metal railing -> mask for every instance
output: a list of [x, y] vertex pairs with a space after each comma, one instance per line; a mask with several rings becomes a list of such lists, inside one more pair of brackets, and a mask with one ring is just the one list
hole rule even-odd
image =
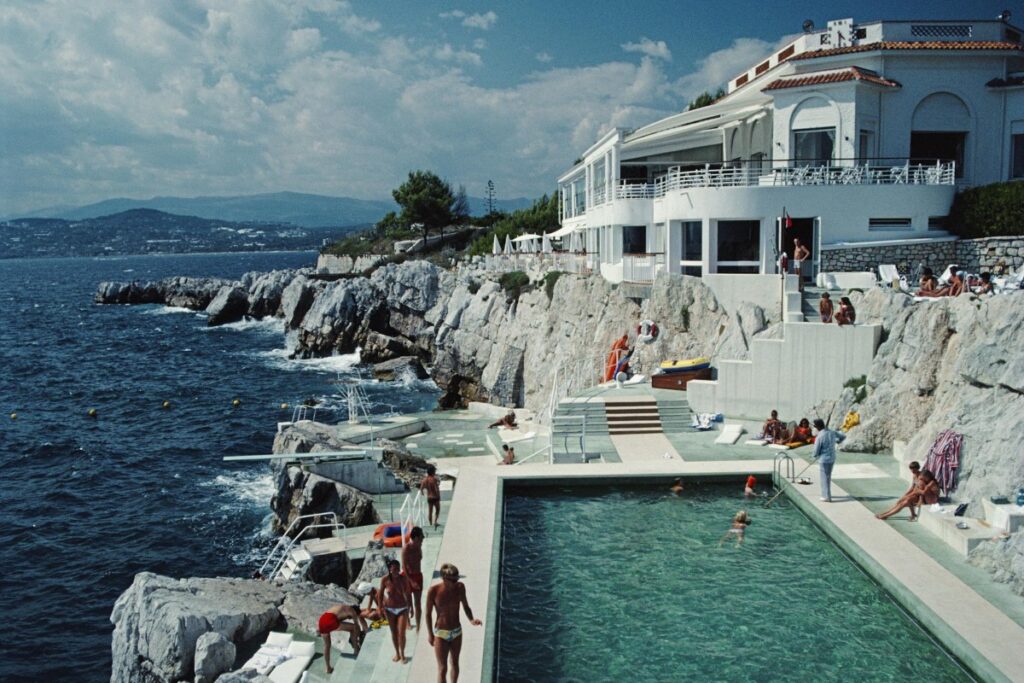
[[404, 499], [399, 511], [399, 519], [401, 530], [402, 547], [406, 546], [406, 540], [413, 527], [422, 526], [425, 518], [425, 514], [426, 498], [422, 491], [418, 489], [417, 491], [408, 493]]
[[[323, 528], [328, 528], [332, 529], [332, 535], [336, 535], [338, 531], [345, 532], [346, 528], [344, 524], [340, 523], [335, 512], [324, 512], [299, 516], [294, 519], [277, 542], [264, 562], [257, 572], [269, 580], [273, 580], [277, 575], [281, 567], [288, 558], [292, 549], [308, 531]], [[315, 523], [303, 527], [292, 536], [293, 531], [298, 523], [307, 519], [318, 519], [322, 517], [329, 517], [332, 521], [328, 523]], [[267, 567], [273, 564], [273, 568], [268, 574]]]
[[533, 453], [520, 460], [516, 460], [512, 465], [521, 465], [531, 460], [537, 456], [548, 452], [549, 463], [553, 457], [552, 451], [554, 446], [549, 442], [549, 444], [539, 449]]
[[770, 187], [836, 185], [956, 185], [956, 162], [940, 160], [928, 161], [903, 158], [879, 158], [875, 159], [835, 159], [824, 162], [785, 160], [777, 162], [759, 161], [705, 164], [703, 168], [670, 167], [665, 175], [651, 182], [639, 183], [624, 180], [615, 188], [614, 199], [651, 199], [665, 196], [667, 192], [696, 188], [729, 187]]
[[648, 284], [653, 282], [657, 273], [665, 268], [665, 253], [633, 253], [631, 254], [623, 254], [622, 262], [623, 266], [623, 282]]

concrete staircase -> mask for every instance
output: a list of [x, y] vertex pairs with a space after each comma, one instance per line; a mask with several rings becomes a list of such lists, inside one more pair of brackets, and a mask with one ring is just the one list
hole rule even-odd
[[604, 402], [609, 435], [654, 434], [663, 433], [657, 402], [653, 398], [645, 401], [608, 401]]
[[678, 433], [689, 429], [692, 422], [692, 412], [688, 403], [684, 400], [678, 401], [658, 401], [658, 408], [662, 429], [664, 433]]
[[559, 401], [552, 419], [551, 438], [553, 458], [556, 463], [567, 462], [578, 462], [588, 459], [584, 433], [587, 438], [597, 436], [606, 437], [609, 431], [607, 418], [603, 402], [579, 398], [566, 398]]
[[[821, 294], [828, 290], [815, 287], [805, 287], [801, 300], [801, 312], [806, 322], [817, 322], [820, 320], [819, 313], [819, 305]], [[838, 296], [833, 302], [836, 309], [838, 306]]]

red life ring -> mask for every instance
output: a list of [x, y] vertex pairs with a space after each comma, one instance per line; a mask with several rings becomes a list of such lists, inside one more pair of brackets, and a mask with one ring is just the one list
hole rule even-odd
[[658, 326], [652, 320], [643, 320], [637, 328], [637, 340], [646, 343], [650, 343], [657, 339], [659, 332]]

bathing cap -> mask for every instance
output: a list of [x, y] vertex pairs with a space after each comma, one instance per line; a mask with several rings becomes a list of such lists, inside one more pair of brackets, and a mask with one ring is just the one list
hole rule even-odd
[[746, 481], [746, 487], [753, 488], [756, 484], [757, 481], [755, 476], [751, 475], [749, 475]]

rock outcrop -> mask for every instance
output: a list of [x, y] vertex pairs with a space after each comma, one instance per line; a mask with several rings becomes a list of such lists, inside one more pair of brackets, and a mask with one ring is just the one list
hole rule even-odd
[[288, 465], [279, 470], [276, 481], [277, 489], [271, 501], [271, 509], [274, 515], [272, 525], [275, 533], [282, 534], [297, 517], [318, 513], [336, 513], [339, 522], [348, 527], [370, 525], [380, 521], [374, 508], [372, 497], [352, 487], [307, 471], [296, 465]]
[[1013, 592], [1024, 597], [1024, 533], [1018, 531], [1008, 538], [986, 542], [976, 546], [969, 556], [969, 563], [991, 572], [995, 581], [1008, 584]]
[[[303, 630], [315, 634], [315, 622], [325, 603], [357, 604], [357, 598], [340, 587], [297, 582], [280, 585], [261, 581], [218, 578], [195, 578], [179, 580], [145, 572], [137, 575], [132, 585], [116, 601], [111, 617], [114, 628], [112, 643], [112, 683], [174, 683], [204, 676], [216, 675], [234, 646], [261, 641], [271, 628]], [[226, 675], [216, 680], [250, 680]]]
[[406, 377], [412, 377], [418, 379], [424, 379], [429, 376], [416, 356], [405, 356], [374, 364], [372, 368], [373, 377], [382, 381], [392, 381]]
[[233, 285], [224, 285], [206, 308], [208, 326], [216, 326], [238, 321], [243, 319], [248, 309], [249, 303], [247, 292], [241, 287]]
[[234, 284], [230, 281], [216, 278], [171, 277], [155, 282], [138, 283], [134, 281], [129, 283], [119, 282], [103, 282], [99, 284], [94, 299], [95, 303], [108, 304], [161, 304], [198, 310], [202, 310], [207, 307], [222, 287]]

